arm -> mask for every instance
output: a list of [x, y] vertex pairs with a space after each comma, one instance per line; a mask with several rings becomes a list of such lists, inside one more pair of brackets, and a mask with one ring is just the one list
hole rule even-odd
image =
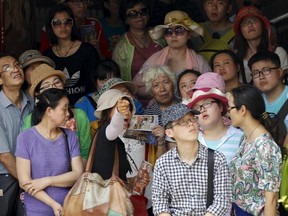
[[5, 153], [1, 153], [0, 156], [0, 161], [3, 165], [13, 177], [17, 179], [18, 177], [17, 178], [16, 167], [16, 161], [14, 156], [9, 152]]
[[266, 200], [264, 210], [264, 215], [267, 216], [277, 216], [277, 205], [278, 197], [278, 193], [274, 192], [265, 191], [265, 198]]

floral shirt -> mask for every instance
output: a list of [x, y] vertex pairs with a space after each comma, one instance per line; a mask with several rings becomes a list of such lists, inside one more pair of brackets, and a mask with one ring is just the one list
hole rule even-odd
[[281, 179], [281, 166], [282, 160], [281, 151], [271, 136], [267, 134], [264, 134], [256, 138], [253, 143], [248, 143], [245, 137], [230, 164], [230, 168], [232, 179], [233, 202], [235, 202], [240, 208], [249, 213], [255, 215], [264, 215], [265, 195], [264, 191], [279, 192], [279, 190]]

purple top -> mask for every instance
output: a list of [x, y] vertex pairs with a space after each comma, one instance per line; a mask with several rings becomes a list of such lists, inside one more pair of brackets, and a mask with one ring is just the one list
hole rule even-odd
[[[52, 141], [45, 138], [33, 127], [21, 133], [20, 134], [17, 139], [17, 144], [16, 151], [15, 155], [20, 158], [30, 160], [31, 166], [31, 178], [34, 179], [50, 176], [56, 176], [65, 173], [69, 171], [69, 167], [68, 158], [66, 154], [66, 149], [65, 138], [63, 134], [55, 140]], [[47, 216], [54, 215], [52, 208], [48, 206], [41, 201], [25, 193], [25, 197], [24, 202], [27, 215], [32, 216], [39, 216], [43, 215]], [[70, 188], [52, 187], [48, 187], [44, 189], [47, 194], [57, 202], [63, 206], [64, 199]], [[72, 130], [65, 129], [67, 134], [71, 158], [73, 157], [80, 156], [79, 143], [76, 134]]]

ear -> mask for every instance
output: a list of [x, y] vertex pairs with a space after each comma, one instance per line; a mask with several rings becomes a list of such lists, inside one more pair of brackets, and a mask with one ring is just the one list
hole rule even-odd
[[168, 128], [170, 129], [167, 129], [166, 128], [165, 133], [168, 137], [173, 138], [174, 136], [174, 130], [173, 132], [172, 128]]
[[48, 116], [51, 116], [53, 109], [51, 107], [47, 107], [46, 112], [45, 110], [45, 114]]
[[239, 110], [240, 114], [243, 116], [247, 113], [247, 109], [246, 106], [242, 105], [241, 106]]
[[[279, 77], [281, 80], [282, 81], [284, 77], [285, 73], [283, 69], [281, 68], [278, 69], [279, 75]], [[0, 84], [1, 86], [1, 82]]]

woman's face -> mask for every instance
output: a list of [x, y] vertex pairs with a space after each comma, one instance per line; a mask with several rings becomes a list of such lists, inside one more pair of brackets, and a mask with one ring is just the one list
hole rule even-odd
[[229, 54], [223, 53], [216, 55], [213, 62], [213, 71], [221, 75], [225, 82], [233, 80], [238, 79], [238, 75], [240, 68], [240, 66], [235, 64], [232, 58]]
[[67, 12], [59, 12], [61, 13], [56, 13], [51, 23], [53, 32], [57, 38], [62, 39], [71, 38], [71, 34], [73, 25], [74, 25], [73, 20], [69, 16]]
[[235, 127], [239, 127], [240, 125], [240, 121], [242, 118], [243, 117], [239, 116], [238, 111], [235, 106], [234, 102], [234, 98], [232, 94], [230, 94], [228, 98], [228, 108], [227, 108], [231, 121], [232, 125]]
[[240, 28], [243, 36], [246, 40], [251, 40], [261, 38], [262, 32], [262, 22], [259, 18], [252, 16], [243, 18], [240, 24]]
[[181, 26], [174, 26], [176, 27], [166, 28], [163, 31], [163, 33], [164, 37], [169, 47], [175, 49], [183, 48], [187, 48], [187, 42], [190, 38], [191, 37], [191, 33]]
[[149, 17], [149, 11], [147, 7], [144, 4], [140, 3], [131, 8], [127, 9], [126, 14], [126, 24], [130, 26], [128, 27], [131, 29], [145, 29], [148, 23]]
[[55, 75], [48, 77], [41, 82], [40, 88], [40, 92], [39, 92], [40, 94], [44, 91], [50, 88], [64, 89], [64, 87], [63, 83], [59, 77]]
[[195, 84], [198, 77], [195, 74], [191, 73], [187, 73], [180, 78], [179, 83], [179, 88], [181, 96], [184, 99], [188, 99], [190, 98], [190, 94], [188, 94], [188, 91], [192, 89], [192, 88]]
[[68, 120], [69, 114], [68, 108], [69, 106], [69, 101], [67, 97], [62, 97], [64, 98], [60, 99], [59, 104], [55, 108], [51, 110], [51, 116], [50, 114], [51, 119], [55, 124], [57, 126], [61, 126], [65, 125], [66, 121]]

